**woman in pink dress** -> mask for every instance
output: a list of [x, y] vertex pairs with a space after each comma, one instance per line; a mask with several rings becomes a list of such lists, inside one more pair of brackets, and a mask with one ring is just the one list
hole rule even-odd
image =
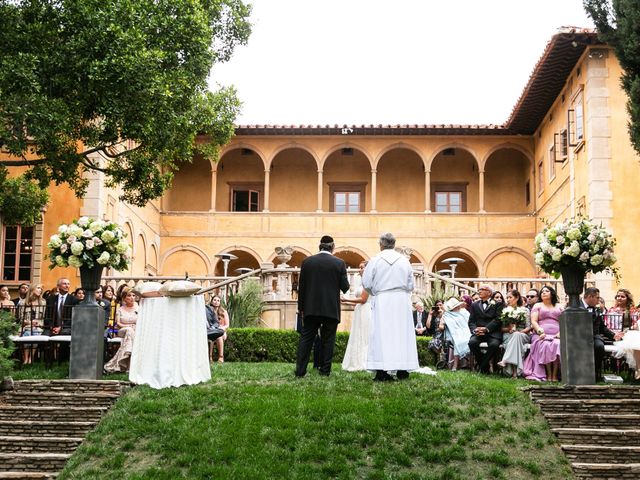
[[535, 304], [531, 311], [531, 323], [533, 334], [530, 352], [524, 363], [524, 374], [526, 379], [542, 381], [558, 381], [558, 374], [560, 366], [560, 344], [559, 317], [564, 308], [558, 304], [558, 298], [554, 288], [545, 285], [540, 291], [541, 302]]

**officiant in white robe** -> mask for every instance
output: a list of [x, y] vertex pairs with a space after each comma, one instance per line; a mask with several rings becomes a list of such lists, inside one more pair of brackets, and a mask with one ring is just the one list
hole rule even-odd
[[384, 233], [379, 240], [381, 252], [370, 260], [364, 272], [362, 283], [364, 288], [374, 297], [370, 298], [372, 309], [370, 339], [367, 363], [367, 370], [376, 371], [375, 381], [394, 380], [388, 372], [397, 371], [397, 379], [409, 378], [408, 372], [419, 368], [417, 349], [411, 306], [411, 295], [414, 285], [411, 265], [405, 256], [395, 251], [395, 237], [390, 233]]

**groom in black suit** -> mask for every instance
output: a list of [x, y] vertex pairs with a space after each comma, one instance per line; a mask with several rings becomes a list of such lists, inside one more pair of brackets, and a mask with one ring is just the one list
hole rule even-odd
[[332, 254], [335, 246], [333, 238], [325, 235], [321, 238], [319, 248], [320, 252], [305, 259], [301, 265], [298, 289], [298, 307], [299, 315], [302, 320], [302, 328], [297, 351], [297, 359], [295, 377], [303, 377], [306, 373], [311, 350], [319, 328], [322, 345], [319, 373], [326, 376], [330, 374], [337, 328], [340, 318], [340, 291], [344, 292], [348, 291], [349, 287], [345, 262]]
[[[472, 302], [469, 320], [469, 325], [472, 335], [469, 341], [469, 347], [474, 356], [480, 372], [483, 373], [489, 373], [490, 362], [497, 353], [502, 342], [502, 323], [500, 317], [504, 303], [497, 304], [489, 302], [492, 292], [492, 288], [487, 285], [481, 285], [478, 290], [478, 294], [481, 299], [473, 303]], [[486, 342], [488, 347], [485, 355], [481, 350], [480, 344]]]

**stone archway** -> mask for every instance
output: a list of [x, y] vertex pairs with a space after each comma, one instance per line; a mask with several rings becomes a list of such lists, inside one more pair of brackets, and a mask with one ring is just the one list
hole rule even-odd
[[422, 159], [415, 151], [405, 148], [396, 148], [382, 155], [376, 167], [377, 176], [376, 209], [381, 212], [423, 212], [425, 208], [425, 184], [424, 163]]
[[345, 261], [347, 268], [358, 268], [359, 264], [364, 260], [368, 260], [365, 255], [361, 252], [354, 248], [348, 247], [339, 248], [334, 251], [334, 255], [339, 258]]
[[[225, 249], [223, 253], [228, 253], [236, 256], [237, 258], [230, 261], [228, 265], [227, 276], [231, 277], [239, 275], [241, 274], [236, 269], [245, 268], [256, 269], [260, 268], [260, 263], [259, 259], [247, 250], [235, 248], [236, 249]], [[216, 262], [214, 265], [214, 276], [221, 277], [224, 275], [224, 262], [216, 257]]]
[[529, 160], [523, 152], [513, 148], [502, 148], [493, 152], [487, 159], [485, 166], [485, 178], [484, 193], [485, 211], [490, 212], [527, 212], [533, 208], [530, 174], [531, 165]]
[[455, 257], [463, 259], [464, 263], [458, 264], [455, 269], [455, 278], [478, 278], [480, 270], [477, 264], [471, 256], [463, 251], [452, 249], [438, 255], [433, 263], [432, 271], [436, 272], [443, 269], [449, 269], [448, 264], [443, 262], [444, 259]]
[[270, 189], [269, 210], [275, 212], [309, 212], [317, 210], [317, 164], [311, 153], [301, 148], [291, 147], [278, 152], [271, 161], [270, 168]]

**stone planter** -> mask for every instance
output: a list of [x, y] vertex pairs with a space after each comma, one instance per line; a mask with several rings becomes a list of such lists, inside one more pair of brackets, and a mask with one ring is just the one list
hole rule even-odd
[[96, 304], [95, 297], [95, 291], [99, 288], [104, 267], [104, 266], [97, 264], [93, 267], [88, 267], [84, 266], [80, 268], [81, 285], [85, 292], [85, 299], [80, 303], [88, 305]]
[[563, 281], [564, 292], [569, 296], [569, 307], [583, 309], [582, 303], [580, 300], [580, 296], [583, 292], [584, 288], [584, 280], [586, 272], [582, 267], [573, 265], [575, 266], [564, 266], [560, 268]]

